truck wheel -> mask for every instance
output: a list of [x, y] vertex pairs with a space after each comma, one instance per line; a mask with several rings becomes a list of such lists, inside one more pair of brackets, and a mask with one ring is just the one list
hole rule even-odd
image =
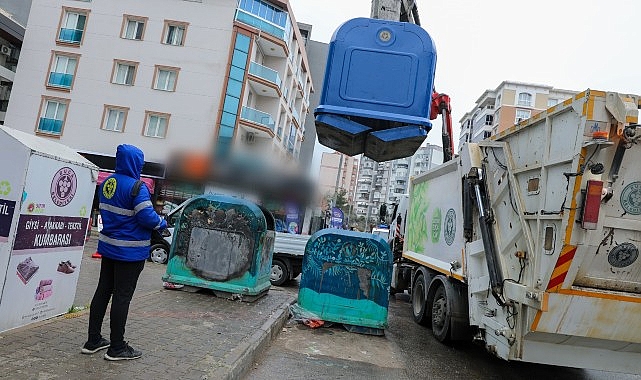
[[271, 284], [276, 286], [280, 286], [286, 282], [289, 278], [289, 272], [286, 264], [280, 260], [274, 259], [272, 263], [272, 267], [270, 276], [270, 280]]
[[439, 283], [435, 291], [432, 299], [431, 318], [432, 331], [434, 336], [438, 341], [445, 342], [449, 340], [450, 336], [451, 312], [448, 306], [446, 291], [442, 283]]
[[426, 293], [427, 286], [426, 285], [425, 277], [422, 273], [418, 273], [415, 278], [414, 283], [412, 289], [412, 305], [413, 317], [416, 323], [424, 326], [428, 326], [430, 322], [429, 314], [427, 310]]

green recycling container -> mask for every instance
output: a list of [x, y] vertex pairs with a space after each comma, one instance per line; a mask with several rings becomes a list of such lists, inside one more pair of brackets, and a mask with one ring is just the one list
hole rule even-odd
[[165, 275], [162, 281], [208, 289], [233, 295], [249, 296], [246, 300], [264, 295], [270, 287], [270, 275], [275, 234], [274, 229], [274, 219], [270, 212], [254, 203], [246, 200], [223, 195], [204, 195], [193, 198], [186, 204], [177, 221]]

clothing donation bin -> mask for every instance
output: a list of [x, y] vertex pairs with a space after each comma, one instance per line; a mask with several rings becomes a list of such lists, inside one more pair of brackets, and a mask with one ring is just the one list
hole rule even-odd
[[426, 31], [416, 24], [365, 18], [357, 18], [346, 22], [336, 31], [330, 43], [323, 87], [319, 106], [315, 109], [316, 129], [320, 143], [350, 156], [361, 154], [380, 162], [410, 156], [419, 148], [431, 128], [430, 115], [431, 97], [433, 90], [436, 59], [436, 51], [433, 41]]
[[387, 326], [388, 304], [393, 261], [392, 253], [386, 241], [380, 237], [372, 234], [334, 229], [326, 229], [317, 232], [310, 238], [306, 246], [299, 291], [298, 304], [301, 308], [315, 315], [320, 319], [364, 328], [352, 331], [381, 335]]
[[186, 203], [177, 221], [165, 275], [162, 281], [213, 290], [218, 296], [240, 295], [243, 301], [252, 301], [267, 293], [270, 286], [270, 275], [275, 233], [273, 217], [269, 211], [249, 201], [224, 195], [203, 195], [192, 199]]
[[0, 160], [3, 164], [0, 177], [0, 332], [66, 313], [73, 306], [98, 171], [97, 167], [72, 149], [57, 142], [0, 125]]

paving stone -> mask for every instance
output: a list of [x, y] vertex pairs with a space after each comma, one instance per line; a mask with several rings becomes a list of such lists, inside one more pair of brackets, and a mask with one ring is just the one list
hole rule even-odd
[[[265, 346], [264, 341], [271, 339], [270, 326], [283, 323], [287, 313], [286, 305], [295, 301], [290, 294], [283, 292], [271, 292], [253, 303], [238, 302], [216, 297], [209, 291], [194, 293], [163, 289], [161, 277], [165, 272], [165, 265], [146, 263], [131, 304], [125, 337], [134, 347], [143, 351], [143, 357], [137, 360], [117, 362], [103, 360], [104, 351], [91, 355], [82, 355], [80, 350], [85, 341], [88, 321], [88, 310], [43, 321], [0, 334], [0, 379], [154, 379], [172, 378], [205, 380], [238, 378], [252, 362], [256, 349]], [[94, 236], [87, 245], [82, 260], [74, 304], [83, 306], [90, 304], [100, 271], [100, 260], [91, 258], [96, 246]], [[109, 337], [109, 309], [103, 325], [103, 335]]]

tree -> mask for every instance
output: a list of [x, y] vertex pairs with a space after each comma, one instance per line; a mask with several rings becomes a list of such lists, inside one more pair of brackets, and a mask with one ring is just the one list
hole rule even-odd
[[327, 193], [326, 197], [327, 205], [331, 205], [335, 202], [335, 206], [346, 212], [349, 204], [347, 197], [347, 190], [340, 188], [337, 192], [333, 193]]

